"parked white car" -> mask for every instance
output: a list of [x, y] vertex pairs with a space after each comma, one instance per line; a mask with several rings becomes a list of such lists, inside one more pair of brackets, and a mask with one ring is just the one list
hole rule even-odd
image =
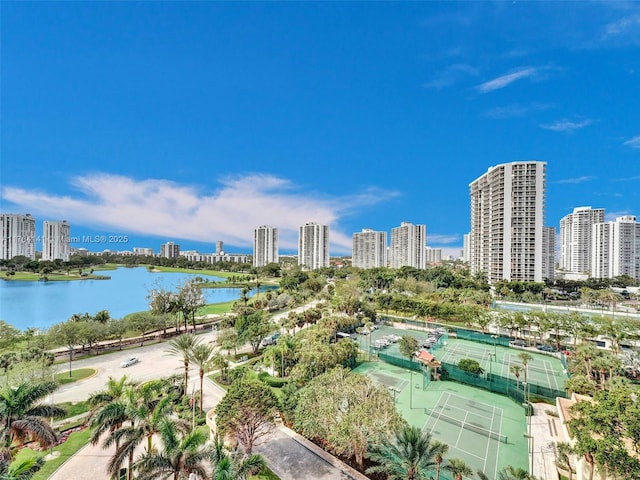
[[128, 367], [135, 364], [139, 361], [137, 357], [129, 357], [120, 363], [120, 366], [124, 368]]

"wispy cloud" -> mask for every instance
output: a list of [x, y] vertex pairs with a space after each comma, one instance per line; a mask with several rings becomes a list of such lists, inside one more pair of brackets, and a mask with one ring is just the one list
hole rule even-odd
[[569, 178], [565, 179], [561, 179], [554, 182], [552, 183], [559, 184], [578, 184], [594, 180], [597, 178], [594, 176], [580, 176], [582, 177]]
[[372, 206], [397, 195], [392, 191], [373, 189], [343, 197], [327, 197], [319, 193], [310, 193], [286, 179], [266, 174], [251, 174], [220, 179], [217, 190], [205, 191], [198, 187], [159, 179], [138, 180], [128, 177], [103, 173], [72, 178], [75, 194], [65, 196], [18, 187], [8, 186], [2, 189], [2, 199], [38, 216], [60, 217], [60, 211], [71, 224], [107, 230], [114, 233], [144, 234], [162, 237], [207, 242], [219, 239], [239, 247], [252, 245], [253, 228], [262, 225], [272, 225], [279, 228], [280, 247], [284, 250], [296, 250], [299, 226], [311, 221], [330, 225], [332, 253], [350, 253], [352, 245], [351, 233], [340, 232], [339, 220], [351, 211]]
[[621, 182], [636, 181], [640, 181], [640, 176], [634, 176], [632, 177], [615, 178], [610, 181], [617, 182]]
[[617, 218], [634, 214], [628, 211], [608, 212], [605, 211], [605, 222], [611, 222], [616, 220]]
[[458, 242], [460, 242], [460, 235], [456, 234], [427, 234], [427, 242], [429, 246], [438, 245], [446, 245]]
[[534, 103], [527, 105], [516, 103], [505, 106], [493, 108], [486, 112], [484, 116], [489, 118], [500, 119], [523, 117], [534, 111], [540, 111], [549, 109], [554, 106], [550, 104], [542, 104]]
[[640, 149], [640, 135], [632, 138], [624, 142], [624, 145], [633, 148]]
[[586, 127], [592, 124], [594, 120], [586, 119], [577, 121], [573, 121], [565, 119], [556, 121], [550, 124], [541, 124], [540, 127], [544, 129], [561, 132], [572, 132]]
[[634, 14], [630, 15], [609, 23], [605, 25], [605, 37], [608, 37], [627, 34], [640, 31], [640, 16], [639, 12]]
[[447, 67], [436, 75], [432, 80], [423, 84], [423, 87], [428, 88], [439, 89], [453, 85], [459, 82], [468, 76], [477, 76], [478, 72], [476, 68], [466, 64], [454, 64]]
[[533, 67], [524, 67], [509, 73], [498, 77], [478, 85], [476, 88], [480, 93], [485, 93], [504, 88], [516, 81], [527, 78], [536, 76], [539, 72], [539, 68]]

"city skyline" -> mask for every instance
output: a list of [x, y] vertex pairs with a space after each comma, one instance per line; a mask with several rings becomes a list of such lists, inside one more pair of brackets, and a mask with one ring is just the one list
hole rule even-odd
[[402, 222], [427, 225], [427, 245], [458, 257], [470, 227], [469, 184], [497, 164], [531, 160], [547, 162], [546, 225], [559, 230], [560, 220], [581, 205], [605, 209], [607, 221], [640, 213], [640, 81], [640, 5], [632, 3], [457, 3], [341, 4], [107, 3], [10, 3], [2, 6], [2, 213], [32, 213], [40, 235], [41, 220], [68, 220], [73, 237], [129, 239], [125, 242], [76, 245], [90, 249], [132, 250], [173, 241], [188, 249], [211, 252], [216, 241], [224, 241], [230, 251], [251, 252], [254, 227], [267, 224], [278, 228], [281, 253], [296, 253], [299, 226], [312, 221], [331, 226], [331, 255], [350, 255], [353, 233], [366, 229], [389, 232]]

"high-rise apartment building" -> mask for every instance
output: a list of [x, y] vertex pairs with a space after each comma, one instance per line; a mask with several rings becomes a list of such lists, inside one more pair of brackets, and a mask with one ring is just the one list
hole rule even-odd
[[161, 245], [160, 256], [166, 258], [176, 258], [180, 256], [180, 245], [176, 244], [173, 242], [168, 242]]
[[591, 273], [592, 249], [593, 225], [604, 222], [605, 209], [593, 209], [588, 206], [574, 208], [573, 213], [568, 214], [560, 220], [560, 250], [559, 267], [563, 270], [575, 273]]
[[442, 262], [442, 249], [438, 248], [425, 247], [425, 260], [427, 264], [437, 264]]
[[463, 244], [462, 257], [461, 255], [462, 261], [463, 261], [468, 263], [470, 259], [470, 234], [468, 233], [463, 235]]
[[35, 259], [35, 246], [36, 234], [35, 219], [29, 214], [0, 214], [1, 227], [0, 252], [0, 259], [10, 260], [16, 256], [24, 256], [33, 260]]
[[399, 227], [392, 228], [389, 255], [390, 268], [399, 268], [403, 266], [408, 266], [421, 269], [424, 269], [426, 265], [426, 254], [425, 250], [426, 244], [426, 225], [414, 225], [409, 222], [402, 222]]
[[308, 223], [299, 228], [298, 264], [304, 268], [311, 270], [329, 266], [329, 226], [312, 223]]
[[488, 171], [470, 184], [471, 216], [470, 249], [469, 247], [471, 273], [485, 272], [489, 282], [494, 283], [501, 280], [538, 281], [543, 281], [543, 230], [545, 211], [546, 162], [534, 161], [522, 161], [502, 164], [490, 167]]
[[257, 267], [261, 267], [271, 263], [279, 263], [278, 247], [278, 229], [273, 227], [265, 226], [260, 226], [254, 230], [253, 255], [253, 266]]
[[627, 275], [640, 281], [640, 225], [635, 216], [630, 216], [617, 217], [615, 222], [598, 223], [593, 226], [591, 272], [593, 278], [613, 278], [623, 275]]
[[61, 222], [51, 221], [43, 221], [42, 250], [42, 260], [47, 260], [52, 261], [58, 259], [65, 261], [69, 261], [70, 257], [70, 226], [65, 219]]
[[555, 259], [556, 245], [556, 230], [552, 227], [543, 227], [542, 257], [542, 276], [543, 280], [547, 279], [551, 280], [555, 280], [555, 267], [556, 263]]
[[362, 232], [357, 232], [353, 234], [352, 261], [352, 266], [365, 269], [371, 268], [382, 267], [387, 267], [387, 232], [379, 231], [375, 231], [371, 229], [363, 229]]

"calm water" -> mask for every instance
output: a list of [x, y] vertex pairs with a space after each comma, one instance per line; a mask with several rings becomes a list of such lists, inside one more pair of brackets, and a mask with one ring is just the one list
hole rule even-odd
[[[129, 313], [148, 309], [148, 302], [146, 298], [151, 290], [161, 288], [175, 291], [178, 285], [187, 279], [199, 276], [215, 281], [224, 281], [224, 279], [196, 274], [171, 273], [163, 272], [153, 273], [142, 267], [102, 271], [97, 271], [96, 274], [110, 276], [111, 280], [54, 281], [44, 282], [0, 281], [0, 319], [22, 330], [32, 327], [46, 329], [52, 325], [66, 320], [75, 313], [88, 313], [93, 314], [104, 309], [108, 310], [113, 318], [120, 318]], [[219, 303], [239, 299], [241, 290], [237, 288], [202, 289], [207, 303]]]

